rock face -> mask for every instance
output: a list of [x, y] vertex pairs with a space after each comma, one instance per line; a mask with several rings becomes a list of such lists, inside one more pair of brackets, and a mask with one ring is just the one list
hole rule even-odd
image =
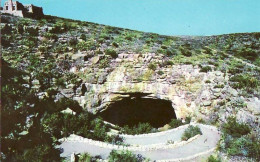
[[[207, 114], [209, 109], [219, 100], [221, 99], [220, 95], [222, 91], [221, 87], [217, 89], [213, 87], [219, 82], [225, 80], [223, 73], [219, 71], [205, 73], [201, 72], [199, 67], [190, 65], [177, 65], [161, 67], [158, 66], [155, 70], [149, 69], [148, 66], [151, 63], [159, 63], [163, 60], [163, 56], [155, 56], [155, 54], [145, 54], [141, 55], [137, 54], [119, 54], [118, 58], [112, 62], [112, 65], [110, 69], [91, 69], [95, 71], [96, 76], [89, 76], [78, 89], [77, 92], [81, 92], [82, 86], [86, 89], [84, 94], [77, 93], [72, 97], [80, 103], [80, 105], [92, 112], [97, 112], [107, 108], [108, 105], [125, 97], [129, 97], [133, 93], [137, 93], [144, 94], [143, 97], [147, 98], [167, 100], [171, 102], [176, 114], [177, 118], [186, 118], [187, 116], [194, 115], [199, 112], [199, 108], [203, 109], [202, 113]], [[96, 63], [91, 60], [85, 64]], [[210, 84], [204, 82], [207, 80], [212, 80]], [[160, 71], [164, 73], [160, 75], [158, 72]]]

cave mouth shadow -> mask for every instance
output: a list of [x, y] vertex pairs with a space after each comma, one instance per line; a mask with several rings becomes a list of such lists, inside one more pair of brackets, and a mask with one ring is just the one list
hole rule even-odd
[[139, 123], [148, 123], [152, 126], [156, 128], [162, 127], [163, 126], [171, 121], [171, 119], [176, 119], [176, 115], [174, 110], [170, 101], [159, 99], [144, 98], [138, 97], [127, 97], [129, 98], [124, 98], [109, 105], [107, 109], [102, 112], [98, 114], [106, 121], [119, 126], [121, 127], [127, 125], [131, 127], [136, 125]]

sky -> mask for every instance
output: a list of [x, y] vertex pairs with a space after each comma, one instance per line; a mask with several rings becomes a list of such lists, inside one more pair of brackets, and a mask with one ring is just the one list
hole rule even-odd
[[[166, 35], [215, 35], [232, 33], [253, 32], [260, 32], [260, 0], [20, 0], [18, 1], [27, 4], [31, 3], [38, 6], [42, 6], [45, 14], [91, 22], [136, 30], [161, 34]], [[4, 0], [1, 1], [2, 5]]]

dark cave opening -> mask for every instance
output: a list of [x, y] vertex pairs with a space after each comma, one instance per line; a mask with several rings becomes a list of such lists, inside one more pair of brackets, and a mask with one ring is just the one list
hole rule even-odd
[[107, 109], [102, 112], [98, 114], [106, 121], [111, 123], [122, 127], [127, 125], [131, 127], [136, 125], [139, 123], [147, 123], [151, 124], [152, 127], [158, 128], [163, 126], [171, 121], [171, 119], [175, 118], [176, 120], [176, 115], [174, 110], [170, 101], [159, 99], [144, 98], [138, 97], [127, 97], [129, 98], [124, 98], [109, 105]]

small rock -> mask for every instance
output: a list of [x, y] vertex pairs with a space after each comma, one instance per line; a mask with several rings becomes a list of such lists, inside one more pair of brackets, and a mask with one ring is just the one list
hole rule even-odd
[[202, 102], [203, 106], [210, 106], [211, 105], [211, 101], [204, 101]]
[[92, 58], [91, 59], [90, 61], [93, 63], [91, 64], [95, 64], [99, 62], [100, 58], [99, 56], [96, 56]]

